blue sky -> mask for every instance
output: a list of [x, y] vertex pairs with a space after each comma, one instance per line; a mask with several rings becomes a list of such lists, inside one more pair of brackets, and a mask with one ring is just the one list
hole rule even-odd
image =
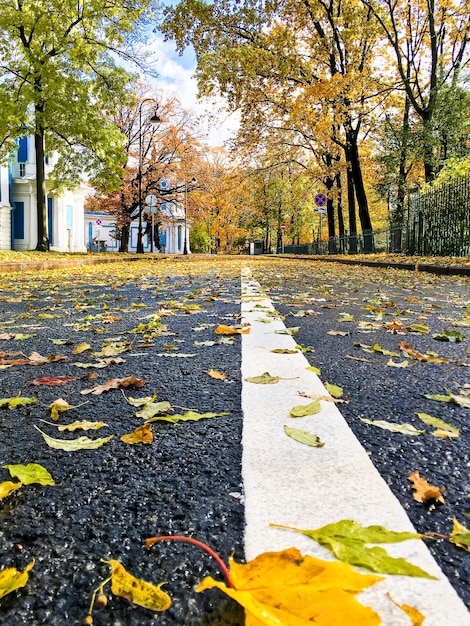
[[[155, 67], [159, 74], [158, 78], [150, 80], [154, 84], [165, 93], [174, 94], [178, 97], [184, 108], [194, 111], [199, 114], [209, 112], [213, 114], [217, 105], [213, 102], [197, 100], [197, 84], [193, 76], [196, 68], [196, 59], [193, 49], [186, 49], [182, 57], [175, 51], [175, 41], [164, 41], [162, 33], [157, 32], [150, 35], [147, 46], [156, 58]], [[221, 123], [207, 122], [208, 143], [213, 146], [220, 145], [231, 136], [237, 125], [236, 116], [227, 116], [226, 112], [217, 117]], [[164, 0], [163, 5], [176, 5], [179, 0]], [[223, 105], [222, 99], [213, 99], [218, 100], [218, 104]]]

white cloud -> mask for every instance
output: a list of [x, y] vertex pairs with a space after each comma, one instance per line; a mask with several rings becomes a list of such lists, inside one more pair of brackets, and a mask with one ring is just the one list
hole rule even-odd
[[207, 135], [207, 143], [213, 146], [222, 146], [224, 142], [233, 136], [238, 126], [238, 116], [223, 111], [224, 102], [222, 98], [197, 99], [197, 82], [194, 76], [196, 65], [196, 58], [193, 50], [189, 49], [180, 57], [175, 50], [175, 44], [171, 41], [164, 41], [162, 35], [156, 34], [147, 42], [146, 53], [154, 58], [154, 69], [159, 76], [148, 80], [168, 95], [176, 95], [184, 108], [203, 116]]

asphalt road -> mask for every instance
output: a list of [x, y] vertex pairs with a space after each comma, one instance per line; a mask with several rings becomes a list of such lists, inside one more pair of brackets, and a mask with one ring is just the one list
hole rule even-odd
[[[94, 623], [118, 625], [243, 624], [243, 611], [217, 591], [194, 594], [193, 587], [205, 574], [221, 577], [214, 560], [194, 546], [164, 541], [146, 552], [142, 546], [146, 537], [180, 533], [205, 541], [226, 560], [231, 553], [243, 560], [244, 518], [241, 471], [242, 414], [241, 409], [240, 336], [228, 342], [213, 332], [218, 324], [236, 325], [240, 312], [240, 267], [248, 262], [288, 326], [300, 327], [296, 336], [311, 364], [321, 368], [321, 379], [341, 386], [349, 403], [341, 406], [342, 413], [419, 531], [450, 533], [454, 516], [463, 524], [469, 512], [468, 408], [423, 398], [423, 393], [467, 392], [470, 330], [452, 325], [465, 319], [470, 300], [469, 279], [383, 269], [353, 268], [328, 264], [258, 259], [201, 259], [195, 258], [2, 276], [0, 302], [0, 347], [6, 361], [35, 353], [67, 357], [40, 365], [19, 364], [0, 370], [0, 399], [21, 396], [36, 397], [37, 403], [1, 411], [0, 465], [40, 463], [54, 476], [55, 486], [26, 485], [0, 501], [0, 568], [15, 566], [22, 569], [35, 558], [28, 585], [0, 600], [0, 620], [4, 625], [79, 624], [87, 612], [92, 590], [107, 577], [110, 568], [99, 559], [118, 559], [133, 575], [157, 584], [163, 581], [174, 602], [168, 611], [158, 615], [109, 594], [108, 606], [94, 612]], [[158, 393], [158, 401], [169, 400], [175, 411], [222, 412], [228, 415], [177, 424], [153, 423], [153, 444], [128, 445], [119, 439], [143, 423], [118, 388], [98, 395], [80, 393], [110, 379], [132, 377], [146, 381], [143, 387], [126, 389], [125, 395], [138, 398]], [[108, 423], [102, 430], [83, 433], [91, 438], [115, 436], [99, 449], [69, 452], [48, 447], [36, 426], [54, 438], [75, 439], [78, 433], [58, 433], [46, 408], [60, 396], [73, 406], [89, 402], [60, 415], [59, 425], [82, 419]], [[431, 551], [463, 600], [470, 606], [470, 554], [443, 540], [429, 543]], [[357, 418], [421, 424], [414, 411], [433, 413], [461, 430], [454, 440], [438, 439], [428, 433], [414, 437], [384, 431]], [[423, 355], [430, 349], [450, 360], [442, 365], [410, 359], [406, 368], [387, 366], [389, 357], [377, 351], [369, 354], [353, 342], [397, 351], [400, 340], [409, 343]], [[445, 488], [445, 504], [426, 506], [413, 500], [408, 475], [416, 469], [432, 483]], [[96, 367], [106, 343], [127, 349], [118, 355], [125, 362]], [[44, 375], [78, 377], [60, 387], [29, 384]], [[431, 337], [445, 329], [459, 329], [466, 338], [460, 343], [441, 342]], [[428, 324], [430, 333], [416, 333], [406, 328], [413, 324]], [[403, 327], [392, 334], [384, 325], [397, 319]], [[226, 381], [208, 376], [210, 368], [225, 373]], [[84, 341], [92, 347], [77, 355], [72, 352]], [[8, 470], [1, 469], [1, 481], [11, 480]], [[78, 367], [76, 363], [95, 363], [95, 367]], [[97, 379], [83, 378], [96, 371]]]

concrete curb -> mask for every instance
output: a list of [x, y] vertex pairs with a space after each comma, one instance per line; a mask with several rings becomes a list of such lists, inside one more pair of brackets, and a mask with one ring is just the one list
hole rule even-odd
[[[287, 530], [270, 527], [270, 522], [311, 530], [344, 519], [354, 520], [364, 525], [382, 525], [391, 530], [416, 532], [404, 510], [376, 469], [334, 403], [322, 400], [320, 413], [294, 420], [288, 414], [294, 405], [307, 404], [312, 401], [298, 396], [300, 391], [321, 395], [328, 395], [320, 379], [306, 368], [308, 363], [303, 354], [273, 354], [275, 348], [295, 349], [295, 340], [289, 334], [277, 334], [285, 330], [284, 323], [273, 315], [274, 308], [257, 283], [250, 278], [249, 271], [245, 271], [242, 286], [242, 320], [251, 327], [250, 334], [242, 334], [242, 406], [244, 418], [242, 468], [245, 498], [245, 551], [247, 559], [252, 559], [260, 553], [281, 550], [294, 546], [304, 553], [331, 561], [331, 554], [306, 536]], [[427, 626], [470, 626], [470, 616], [465, 606], [436, 563], [423, 541], [414, 539], [397, 544], [389, 544], [384, 548], [394, 557], [402, 557], [435, 576], [437, 580], [402, 576], [389, 576], [359, 596], [359, 601], [374, 608], [380, 616], [384, 626], [409, 626], [411, 620], [385, 595], [389, 592], [396, 602], [416, 607], [424, 615]], [[325, 444], [322, 448], [307, 447], [289, 438], [284, 431], [284, 425], [289, 425], [318, 435]], [[261, 375], [265, 372], [282, 378], [277, 384], [257, 384], [244, 381], [247, 377]]]
[[364, 259], [354, 259], [347, 257], [338, 256], [300, 255], [285, 255], [264, 255], [272, 258], [287, 259], [300, 259], [310, 261], [317, 261], [337, 263], [347, 265], [359, 265], [369, 267], [387, 268], [430, 273], [441, 275], [470, 276], [470, 266], [458, 265], [454, 266], [440, 265], [426, 263], [422, 263], [383, 261], [376, 261]]

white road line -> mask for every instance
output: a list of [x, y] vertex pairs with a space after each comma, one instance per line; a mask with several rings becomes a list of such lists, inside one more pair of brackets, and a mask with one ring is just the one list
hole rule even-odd
[[[251, 325], [251, 333], [242, 335], [242, 407], [244, 416], [242, 469], [244, 485], [246, 525], [245, 534], [245, 554], [249, 561], [262, 552], [282, 550], [294, 546], [304, 553], [331, 561], [331, 554], [309, 538], [295, 532], [269, 527], [270, 522], [311, 530], [343, 519], [352, 519], [364, 525], [379, 524], [396, 531], [415, 531], [404, 510], [376, 469], [334, 403], [321, 401], [322, 408], [319, 414], [298, 419], [290, 418], [289, 411], [294, 405], [308, 404], [310, 400], [300, 397], [298, 391], [314, 394], [325, 394], [325, 388], [318, 377], [306, 369], [308, 363], [303, 354], [277, 354], [270, 351], [276, 348], [294, 348], [296, 343], [292, 336], [275, 333], [286, 328], [283, 322], [271, 315], [275, 308], [252, 277], [248, 268], [242, 272], [242, 321]], [[398, 603], [414, 606], [426, 616], [425, 626], [470, 626], [469, 612], [436, 563], [422, 540], [411, 540], [385, 546], [392, 556], [405, 558], [435, 576], [439, 580], [432, 580], [399, 576], [388, 576], [358, 597], [360, 601], [373, 607], [381, 615], [383, 626], [410, 626], [410, 619], [385, 596], [388, 591]], [[284, 433], [284, 424], [316, 433], [325, 444], [322, 448], [308, 447], [293, 440]], [[265, 373], [283, 378], [276, 384], [258, 384], [245, 382], [245, 378]]]

